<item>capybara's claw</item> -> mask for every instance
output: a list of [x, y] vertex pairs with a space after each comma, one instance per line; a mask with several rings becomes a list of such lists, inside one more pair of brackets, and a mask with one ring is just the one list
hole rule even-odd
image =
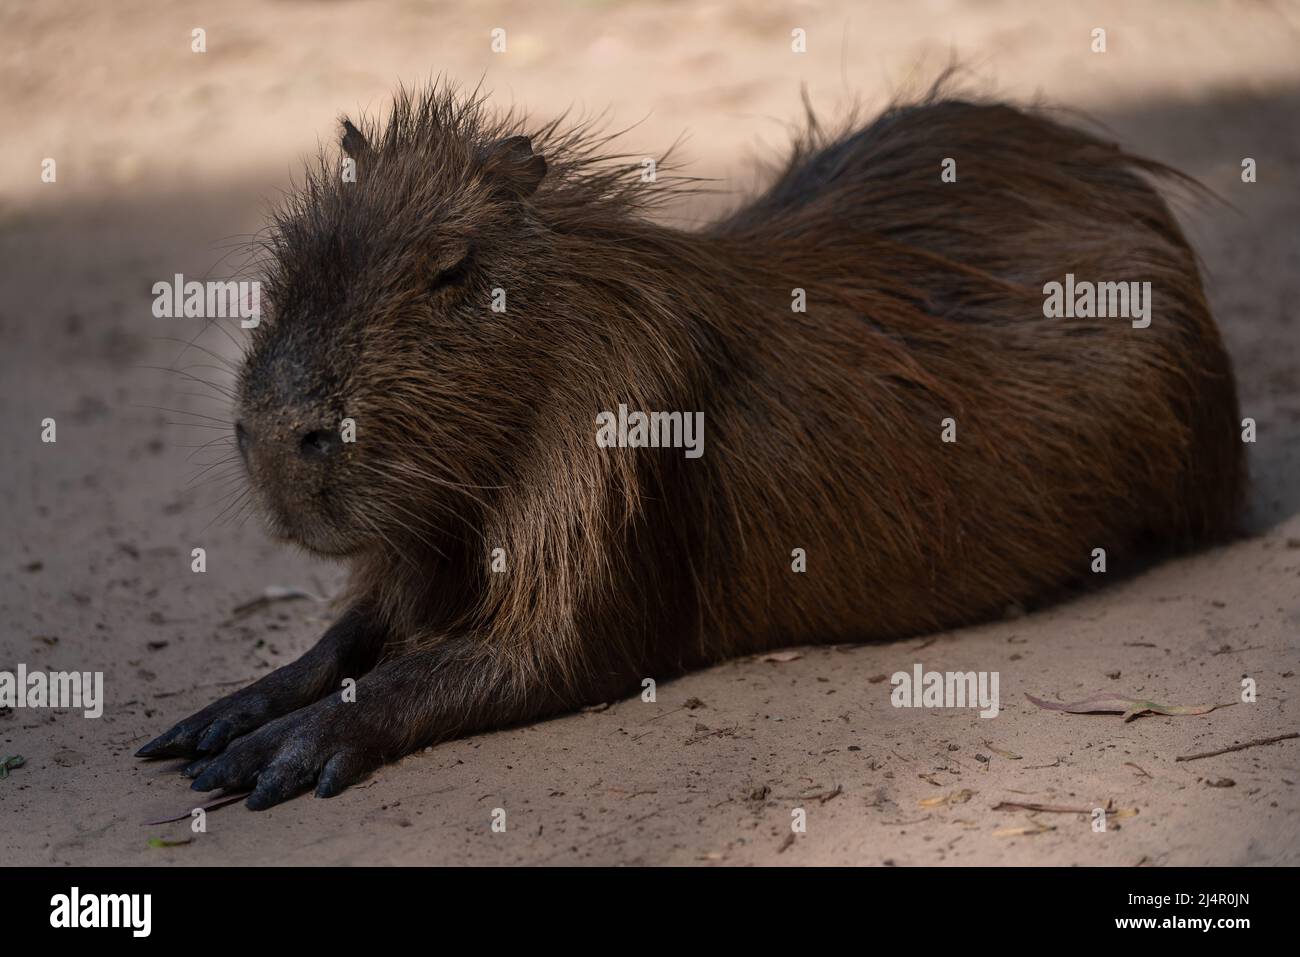
[[221, 755], [208, 759], [191, 788], [200, 791], [253, 787], [253, 791], [246, 803], [251, 810], [262, 810], [283, 802], [314, 788], [317, 796], [333, 797], [380, 764], [362, 742], [349, 739], [347, 725], [339, 720], [338, 700], [326, 700], [282, 718], [235, 742]]

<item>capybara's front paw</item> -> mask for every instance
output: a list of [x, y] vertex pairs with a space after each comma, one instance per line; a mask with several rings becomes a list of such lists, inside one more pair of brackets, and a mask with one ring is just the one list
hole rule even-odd
[[135, 754], [140, 757], [189, 757], [220, 752], [230, 740], [262, 725], [270, 718], [267, 696], [257, 692], [254, 686], [223, 698], [178, 723], [169, 730], [143, 746]]
[[342, 708], [349, 707], [333, 697], [273, 721], [253, 733], [233, 742], [223, 754], [195, 762], [189, 770], [198, 774], [192, 786], [196, 790], [254, 788], [246, 803], [251, 810], [263, 810], [313, 788], [317, 797], [332, 797], [383, 763], [379, 754], [344, 717]]
[[286, 703], [285, 689], [278, 688], [264, 679], [225, 697], [183, 720], [136, 751], [137, 757], [192, 757], [220, 753], [230, 741], [262, 726], [272, 719], [292, 710], [293, 706]]

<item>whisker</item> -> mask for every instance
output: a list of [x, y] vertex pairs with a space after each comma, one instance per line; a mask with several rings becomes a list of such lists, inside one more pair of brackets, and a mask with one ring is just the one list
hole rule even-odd
[[175, 343], [200, 350], [223, 364], [226, 370], [233, 374], [237, 374], [239, 370], [238, 365], [220, 354], [200, 344], [169, 336], [154, 336], [155, 340]]
[[[169, 408], [137, 404], [132, 404], [132, 407], [148, 409], [154, 411], [173, 414], [188, 415], [208, 419], [214, 422], [220, 423], [226, 428], [233, 427], [229, 420], [194, 412]], [[181, 425], [189, 425], [186, 423], [174, 423]]]

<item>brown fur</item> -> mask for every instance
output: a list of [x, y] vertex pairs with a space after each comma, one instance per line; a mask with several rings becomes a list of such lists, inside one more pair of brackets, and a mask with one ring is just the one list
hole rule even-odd
[[[603, 157], [591, 131], [489, 116], [481, 101], [442, 88], [398, 97], [386, 126], [345, 124], [359, 182], [341, 183], [336, 163], [324, 161], [277, 218], [268, 293], [275, 314], [256, 331], [240, 384], [240, 415], [253, 424], [249, 474], [282, 535], [352, 563], [351, 603], [378, 622], [389, 701], [367, 725], [369, 751], [383, 759], [447, 736], [606, 699], [682, 669], [783, 644], [890, 639], [982, 620], [1088, 576], [1092, 548], [1106, 548], [1113, 574], [1154, 543], [1184, 546], [1221, 539], [1234, 528], [1245, 482], [1233, 374], [1204, 297], [1193, 252], [1151, 180], [1172, 172], [1031, 111], [931, 96], [892, 108], [867, 127], [828, 137], [812, 124], [771, 189], [724, 220], [696, 233], [666, 227], [646, 215], [681, 183], [642, 184], [638, 157]], [[1044, 319], [1043, 285], [1069, 272], [1089, 281], [1151, 281], [1154, 317], [1146, 330], [1121, 319]], [[595, 416], [622, 403], [634, 410], [704, 411], [705, 455], [692, 461], [678, 449], [597, 448]], [[293, 440], [303, 429], [328, 428], [345, 415], [357, 421], [357, 441], [323, 464], [302, 461]], [[940, 182], [943, 158], [958, 160], [958, 182]], [[488, 309], [493, 287], [506, 289], [507, 313]], [[957, 420], [957, 443], [939, 441], [943, 418]], [[504, 548], [507, 571], [489, 571], [491, 549]], [[793, 288], [807, 290], [807, 313], [791, 311]], [[807, 573], [791, 571], [793, 548], [807, 550]]]

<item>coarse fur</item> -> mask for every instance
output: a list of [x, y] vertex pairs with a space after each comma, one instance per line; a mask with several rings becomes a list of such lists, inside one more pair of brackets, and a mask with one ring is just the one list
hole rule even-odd
[[[697, 232], [668, 227], [648, 214], [684, 184], [668, 173], [645, 183], [640, 158], [603, 155], [608, 142], [590, 129], [492, 115], [482, 98], [439, 85], [398, 95], [386, 124], [344, 121], [346, 161], [324, 158], [275, 217], [266, 287], [271, 313], [254, 332], [238, 386], [241, 441], [255, 493], [280, 536], [351, 563], [350, 613], [305, 660], [206, 709], [145, 747], [141, 753], [206, 755], [190, 768], [200, 788], [257, 783], [250, 807], [266, 806], [313, 785], [332, 794], [378, 763], [439, 739], [609, 699], [694, 666], [787, 644], [892, 639], [986, 619], [1085, 578], [1097, 547], [1117, 572], [1155, 545], [1183, 547], [1219, 540], [1233, 532], [1246, 484], [1233, 373], [1201, 288], [1196, 258], [1152, 181], [1178, 174], [1031, 110], [949, 97], [941, 88], [837, 135], [810, 121], [772, 187], [724, 219]], [[1152, 283], [1152, 323], [1043, 317], [1044, 286], [1070, 272], [1084, 280]], [[705, 454], [695, 460], [672, 448], [600, 448], [595, 417], [622, 404], [633, 410], [704, 412]], [[369, 670], [350, 712], [327, 693], [345, 676]], [[336, 441], [341, 420], [356, 422], [355, 442]], [[944, 158], [957, 160], [957, 181], [940, 179]], [[944, 419], [955, 422], [956, 442], [941, 441]], [[793, 550], [806, 554], [807, 571], [792, 570]]]

